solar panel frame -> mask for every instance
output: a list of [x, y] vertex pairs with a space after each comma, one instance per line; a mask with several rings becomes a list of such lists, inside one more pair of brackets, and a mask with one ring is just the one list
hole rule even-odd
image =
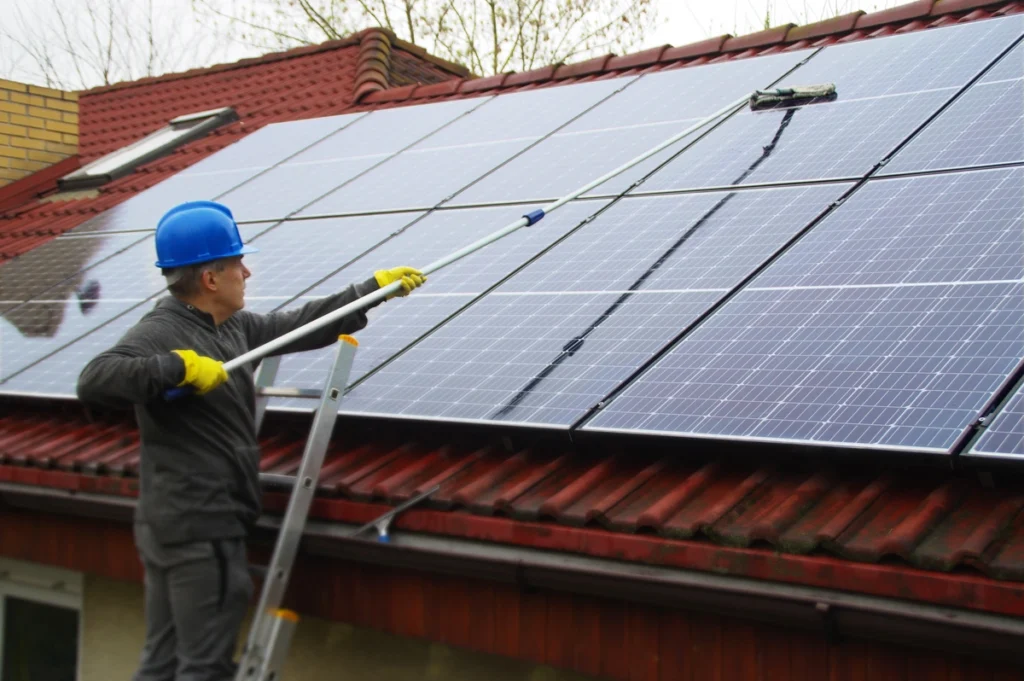
[[[1024, 352], [1024, 238], [1012, 228], [1024, 215], [1024, 200], [1017, 195], [1024, 168], [871, 180], [736, 295], [611, 399], [605, 408], [578, 426], [588, 432], [627, 432], [693, 439], [717, 439], [947, 454]], [[871, 407], [889, 399], [892, 404], [914, 398], [888, 429], [872, 441], [867, 435], [894, 411]], [[856, 426], [855, 418], [865, 419], [865, 427], [849, 441], [814, 434]], [[779, 427], [796, 424], [798, 411], [812, 434], [779, 434]], [[909, 223], [897, 229], [871, 219], [885, 211]], [[941, 244], [965, 254], [963, 258], [928, 257]], [[913, 196], [939, 197], [916, 214]], [[745, 403], [737, 386], [757, 396]], [[892, 385], [888, 377], [906, 375], [904, 383]], [[902, 386], [922, 393], [899, 395]], [[843, 405], [849, 405], [849, 418], [842, 420]]]
[[[1024, 378], [1021, 378], [1002, 405], [992, 413], [987, 422], [970, 444], [968, 450], [960, 456], [970, 459], [1000, 459], [1019, 460], [1024, 458]], [[1024, 357], [1015, 375], [1024, 375]]]

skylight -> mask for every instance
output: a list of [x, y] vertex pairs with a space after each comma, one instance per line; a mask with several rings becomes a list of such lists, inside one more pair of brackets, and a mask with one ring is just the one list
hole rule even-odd
[[169, 121], [168, 125], [154, 132], [142, 139], [96, 160], [59, 180], [60, 190], [73, 190], [97, 187], [131, 172], [137, 167], [164, 155], [181, 145], [203, 136], [215, 128], [238, 119], [237, 114], [231, 106], [212, 110], [180, 116]]

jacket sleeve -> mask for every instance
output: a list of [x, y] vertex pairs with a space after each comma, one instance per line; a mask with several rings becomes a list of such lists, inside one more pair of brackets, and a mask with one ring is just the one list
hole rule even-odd
[[[377, 290], [379, 286], [373, 277], [363, 282], [352, 284], [336, 294], [312, 301], [296, 309], [263, 314], [240, 312], [249, 347], [253, 349], [325, 315]], [[376, 306], [379, 302], [340, 318], [332, 323], [294, 341], [272, 353], [276, 355], [312, 350], [333, 344], [339, 335], [353, 333], [367, 326], [366, 309]]]
[[128, 408], [133, 405], [146, 403], [162, 395], [163, 391], [176, 386], [184, 379], [185, 369], [183, 360], [166, 349], [155, 340], [161, 336], [158, 322], [144, 320], [127, 332], [116, 345], [93, 358], [78, 376], [77, 395], [82, 402], [107, 408]]

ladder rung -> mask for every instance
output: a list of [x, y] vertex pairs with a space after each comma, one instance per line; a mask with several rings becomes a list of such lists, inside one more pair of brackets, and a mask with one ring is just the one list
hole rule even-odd
[[265, 387], [257, 389], [257, 394], [261, 396], [273, 397], [307, 398], [318, 399], [322, 396], [322, 391], [317, 389], [290, 388], [288, 387]]
[[281, 486], [293, 487], [296, 482], [296, 476], [279, 474], [263, 473], [259, 473], [259, 479], [262, 484], [280, 485]]

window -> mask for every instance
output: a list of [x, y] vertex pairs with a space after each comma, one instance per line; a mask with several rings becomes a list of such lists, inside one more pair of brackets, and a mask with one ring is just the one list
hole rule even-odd
[[0, 681], [76, 681], [78, 674], [82, 582], [79, 574], [38, 565], [0, 559]]
[[167, 126], [130, 145], [96, 160], [59, 180], [58, 185], [61, 191], [86, 189], [96, 187], [129, 173], [137, 167], [166, 154], [181, 145], [199, 138], [216, 128], [239, 118], [231, 106], [218, 109], [180, 116], [170, 121]]

